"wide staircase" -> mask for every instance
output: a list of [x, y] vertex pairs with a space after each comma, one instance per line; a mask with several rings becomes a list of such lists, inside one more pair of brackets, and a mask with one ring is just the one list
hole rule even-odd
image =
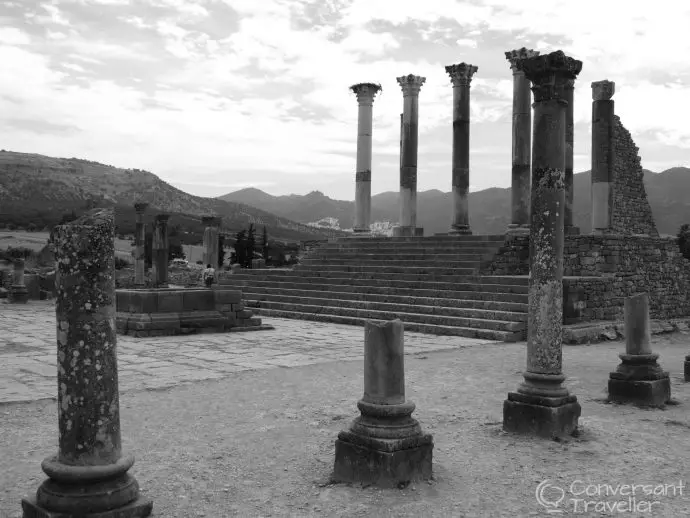
[[528, 280], [526, 276], [482, 276], [477, 274], [483, 261], [488, 261], [503, 243], [504, 236], [434, 236], [411, 238], [343, 238], [323, 244], [312, 250], [292, 269], [244, 270], [221, 279], [220, 283], [233, 285], [242, 289], [245, 304], [263, 316], [269, 316], [361, 325], [368, 319], [381, 320], [401, 319], [409, 331], [510, 341], [523, 340], [526, 333]]

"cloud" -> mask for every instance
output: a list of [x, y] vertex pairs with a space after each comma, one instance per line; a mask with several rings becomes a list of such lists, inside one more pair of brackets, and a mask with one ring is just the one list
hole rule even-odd
[[0, 30], [0, 44], [13, 45], [27, 45], [32, 41], [28, 34], [24, 32], [19, 29], [10, 27], [2, 27]]

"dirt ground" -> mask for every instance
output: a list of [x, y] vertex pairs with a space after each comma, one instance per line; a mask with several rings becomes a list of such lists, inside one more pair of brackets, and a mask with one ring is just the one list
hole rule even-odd
[[[674, 403], [659, 411], [605, 403], [607, 376], [616, 367], [623, 342], [563, 347], [567, 385], [582, 403], [581, 436], [562, 442], [513, 435], [502, 432], [502, 406], [507, 393], [518, 387], [525, 358], [525, 344], [494, 344], [406, 357], [407, 397], [418, 405], [414, 415], [434, 438], [434, 480], [391, 491], [329, 483], [336, 436], [357, 414], [355, 403], [363, 391], [361, 360], [238, 373], [221, 380], [184, 385], [160, 391], [126, 392], [120, 395], [124, 450], [137, 458], [132, 470], [146, 495], [154, 500], [154, 517], [296, 516], [495, 517], [549, 516], [535, 496], [536, 486], [547, 479], [551, 485], [542, 495], [549, 502], [559, 499], [558, 486], [567, 493], [558, 508], [567, 516], [614, 516], [596, 511], [597, 502], [629, 501], [629, 497], [606, 495], [606, 485], [631, 484], [667, 485], [663, 493], [648, 496], [636, 491], [637, 512], [621, 513], [630, 516], [690, 516], [689, 489], [669, 486], [687, 483], [690, 454], [690, 385], [682, 382], [683, 357], [690, 352], [690, 337], [686, 333], [653, 337], [662, 366], [671, 372]], [[0, 517], [20, 517], [20, 497], [36, 490], [43, 477], [40, 461], [57, 450], [56, 404], [52, 401], [0, 406], [2, 437], [0, 461]], [[575, 496], [589, 484], [591, 494]], [[585, 513], [584, 499], [592, 503]], [[652, 511], [639, 504], [646, 500]]]

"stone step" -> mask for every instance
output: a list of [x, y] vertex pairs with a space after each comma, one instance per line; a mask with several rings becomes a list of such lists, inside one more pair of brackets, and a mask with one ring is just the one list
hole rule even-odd
[[504, 235], [470, 235], [454, 236], [438, 235], [440, 236], [408, 237], [361, 237], [357, 236], [338, 238], [332, 241], [328, 241], [329, 244], [336, 243], [405, 243], [430, 242], [450, 243], [479, 242], [502, 242], [506, 239]]
[[297, 268], [301, 271], [318, 272], [325, 273], [330, 272], [374, 274], [399, 274], [404, 277], [409, 275], [434, 277], [437, 276], [448, 276], [471, 275], [476, 271], [476, 268], [469, 267], [465, 268], [460, 268], [433, 266], [407, 266], [389, 265], [369, 266], [334, 264], [336, 265], [318, 263], [320, 264], [300, 264]]
[[[509, 342], [517, 342], [525, 339], [525, 331], [508, 331], [477, 328], [470, 328], [403, 321], [405, 331], [438, 335], [457, 336], [493, 340]], [[258, 309], [260, 316], [307, 320], [363, 326], [367, 320], [377, 320], [377, 319], [317, 313], [304, 313], [296, 311], [269, 309]]]
[[361, 259], [355, 258], [348, 260], [339, 257], [327, 258], [310, 258], [302, 258], [299, 265], [320, 265], [332, 267], [337, 266], [347, 267], [352, 266], [367, 266], [385, 268], [389, 271], [390, 267], [438, 268], [441, 265], [454, 268], [465, 268], [473, 270], [480, 266], [481, 261], [476, 258], [469, 260], [460, 260], [448, 259], [444, 261], [417, 260], [407, 259]]
[[[243, 296], [245, 300], [266, 300], [283, 301], [283, 298], [296, 297], [310, 299], [318, 298], [385, 303], [426, 306], [437, 306], [451, 308], [480, 309], [492, 311], [501, 311], [521, 313], [526, 314], [528, 309], [527, 296], [521, 296], [524, 301], [509, 301], [473, 298], [463, 298], [474, 296], [483, 292], [453, 292], [431, 291], [426, 295], [412, 293], [404, 295], [357, 291], [333, 291], [321, 289], [316, 289], [312, 286], [305, 285], [302, 289], [289, 288], [283, 287], [251, 286], [243, 290]], [[339, 289], [342, 287], [329, 284], [330, 288]], [[424, 292], [427, 290], [408, 290], [412, 292]]]
[[[284, 305], [301, 306], [311, 306], [379, 311], [399, 314], [416, 313], [422, 315], [426, 315], [512, 322], [525, 322], [527, 317], [525, 312], [519, 312], [460, 307], [451, 307], [431, 304], [427, 305], [393, 302], [383, 302], [368, 300], [356, 300], [332, 297], [328, 294], [321, 293], [322, 297], [305, 297], [288, 295], [264, 294], [256, 294], [249, 291], [242, 294], [246, 305], [252, 307], [264, 307], [268, 303], [279, 303]], [[466, 327], [474, 327], [470, 325]]]
[[381, 253], [362, 252], [354, 253], [341, 253], [336, 251], [332, 251], [327, 253], [310, 253], [301, 260], [302, 263], [307, 259], [311, 261], [320, 260], [328, 261], [331, 260], [340, 260], [344, 262], [353, 261], [382, 261], [397, 260], [424, 261], [425, 263], [436, 262], [476, 261], [482, 258], [484, 254], [480, 253], [417, 253], [395, 253], [391, 252]]
[[399, 305], [398, 309], [378, 310], [359, 307], [357, 308], [330, 306], [262, 301], [259, 309], [268, 309], [306, 313], [324, 314], [383, 320], [392, 320], [398, 318], [405, 322], [410, 322], [481, 329], [486, 329], [517, 332], [525, 330], [527, 325], [526, 321], [511, 321], [455, 316], [415, 313], [416, 307], [412, 306], [404, 307]]
[[419, 252], [428, 251], [437, 253], [442, 252], [452, 253], [457, 251], [461, 251], [469, 253], [490, 251], [495, 250], [504, 245], [502, 243], [463, 243], [439, 244], [427, 244], [423, 243], [415, 244], [368, 243], [354, 244], [326, 244], [310, 249], [313, 251], [319, 250], [340, 251], [368, 251], [377, 252], [390, 251]]
[[[266, 290], [274, 290], [278, 292], [285, 290], [304, 291], [320, 291], [378, 295], [379, 296], [402, 296], [469, 300], [520, 303], [526, 306], [528, 297], [525, 287], [519, 286], [488, 285], [481, 291], [477, 290], [478, 285], [457, 285], [465, 290], [448, 290], [449, 285], [445, 283], [428, 288], [429, 283], [405, 283], [404, 287], [385, 285], [380, 282], [375, 284], [370, 281], [364, 281], [359, 284], [345, 284], [321, 282], [292, 282], [284, 280], [261, 280], [257, 278], [251, 279], [233, 279], [229, 284], [245, 291], [251, 290], [260, 294]], [[498, 291], [502, 289], [522, 291], [518, 292], [512, 291]], [[423, 287], [410, 287], [419, 285]]]

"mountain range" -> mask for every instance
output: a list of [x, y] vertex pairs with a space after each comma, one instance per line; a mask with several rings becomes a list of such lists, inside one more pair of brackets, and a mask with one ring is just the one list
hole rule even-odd
[[[304, 223], [313, 222], [327, 218], [334, 218], [338, 220], [340, 228], [352, 228], [355, 203], [351, 201], [333, 200], [317, 190], [305, 195], [274, 196], [255, 188], [247, 188], [224, 195], [218, 198], [227, 201], [238, 202], [268, 211], [280, 216]], [[662, 234], [676, 234], [681, 224], [690, 222], [690, 167], [675, 167], [658, 173], [644, 169], [644, 181], [648, 197], [655, 219], [658, 231]], [[510, 222], [511, 188], [491, 188], [469, 194], [470, 225], [474, 234], [502, 234]], [[417, 225], [425, 229], [425, 235], [448, 232], [451, 220], [452, 200], [451, 194], [436, 189], [417, 193]], [[591, 172], [587, 171], [574, 175], [574, 222], [584, 234], [591, 232]], [[371, 220], [397, 222], [399, 218], [399, 194], [395, 192], [385, 192], [372, 196]]]

